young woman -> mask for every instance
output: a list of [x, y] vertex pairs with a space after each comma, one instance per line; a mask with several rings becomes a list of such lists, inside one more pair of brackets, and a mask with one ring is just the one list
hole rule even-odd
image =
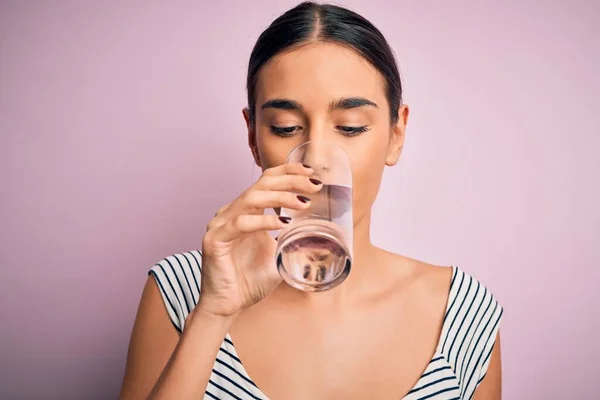
[[[250, 150], [263, 173], [258, 181], [215, 214], [202, 241], [202, 250], [170, 256], [153, 267], [144, 290], [132, 334], [121, 398], [126, 399], [394, 399], [501, 399], [501, 364], [498, 331], [503, 309], [485, 287], [457, 267], [437, 267], [374, 247], [370, 240], [370, 213], [380, 185], [384, 167], [396, 165], [402, 151], [409, 110], [402, 102], [401, 82], [395, 59], [385, 38], [369, 21], [351, 11], [336, 6], [302, 3], [279, 17], [262, 33], [251, 54], [247, 76], [248, 106], [243, 112], [247, 125]], [[330, 140], [342, 146], [350, 156], [353, 173], [354, 258], [350, 276], [334, 290], [308, 294], [281, 283], [274, 261], [276, 242], [267, 231], [285, 228], [288, 219], [264, 214], [264, 209], [286, 207], [300, 210], [309, 206], [305, 201], [320, 190], [323, 184], [311, 178], [313, 171], [300, 164], [283, 164], [290, 150], [308, 140]]]

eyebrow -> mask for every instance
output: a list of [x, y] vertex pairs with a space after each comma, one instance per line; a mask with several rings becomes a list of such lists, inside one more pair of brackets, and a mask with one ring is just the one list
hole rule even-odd
[[361, 107], [368, 106], [378, 108], [377, 104], [365, 98], [357, 97], [353, 97], [349, 98], [342, 98], [335, 101], [330, 104], [330, 110], [346, 110]]
[[[352, 97], [348, 98], [343, 98], [333, 101], [330, 105], [330, 110], [347, 110], [360, 107], [368, 106], [378, 108], [377, 104], [365, 98], [359, 97]], [[303, 112], [304, 108], [297, 102], [292, 100], [280, 98], [281, 99], [273, 99], [269, 100], [262, 105], [260, 109], [267, 109], [271, 108], [274, 109], [298, 111]]]
[[303, 111], [303, 107], [297, 102], [292, 100], [286, 99], [271, 99], [264, 103], [261, 107], [262, 110], [270, 108], [276, 109], [287, 110]]

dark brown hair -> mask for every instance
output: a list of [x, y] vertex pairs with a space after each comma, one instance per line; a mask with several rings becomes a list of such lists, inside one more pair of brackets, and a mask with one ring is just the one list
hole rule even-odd
[[247, 80], [247, 90], [250, 119], [254, 124], [256, 109], [256, 88], [259, 71], [270, 59], [279, 53], [312, 41], [320, 41], [336, 43], [349, 47], [358, 53], [372, 64], [381, 74], [385, 80], [385, 90], [390, 109], [391, 124], [395, 124], [398, 119], [398, 110], [402, 102], [402, 86], [399, 72], [394, 55], [388, 43], [380, 31], [370, 22], [358, 14], [345, 8], [333, 5], [310, 2], [304, 2], [289, 10], [273, 21], [269, 27], [261, 34], [251, 53], [248, 69]]

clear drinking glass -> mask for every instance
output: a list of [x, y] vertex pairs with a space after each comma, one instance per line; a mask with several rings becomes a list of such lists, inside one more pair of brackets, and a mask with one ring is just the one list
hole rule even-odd
[[309, 208], [301, 211], [282, 208], [279, 215], [292, 218], [289, 226], [280, 232], [276, 253], [276, 265], [283, 280], [293, 287], [305, 291], [323, 291], [336, 287], [345, 280], [350, 271], [352, 263], [353, 234], [352, 195], [352, 174], [349, 156], [339, 145], [325, 141], [308, 141], [293, 149], [287, 159], [286, 163], [302, 163], [314, 169], [314, 177], [324, 184], [320, 191], [310, 196], [311, 200]]

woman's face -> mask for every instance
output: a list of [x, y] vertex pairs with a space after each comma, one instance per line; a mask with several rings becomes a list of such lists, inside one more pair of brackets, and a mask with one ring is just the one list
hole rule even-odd
[[[395, 165], [401, 153], [408, 110], [404, 105], [399, 111], [399, 122], [391, 126], [389, 105], [385, 95], [384, 78], [370, 63], [353, 51], [340, 45], [314, 42], [276, 56], [261, 68], [257, 82], [255, 120], [254, 128], [248, 122], [249, 142], [256, 162], [263, 170], [284, 163], [290, 151], [303, 142], [325, 140], [334, 142], [344, 148], [349, 155], [352, 168], [353, 190], [353, 209], [355, 224], [368, 214], [378, 192], [385, 165]], [[247, 110], [244, 115], [249, 122]]]

